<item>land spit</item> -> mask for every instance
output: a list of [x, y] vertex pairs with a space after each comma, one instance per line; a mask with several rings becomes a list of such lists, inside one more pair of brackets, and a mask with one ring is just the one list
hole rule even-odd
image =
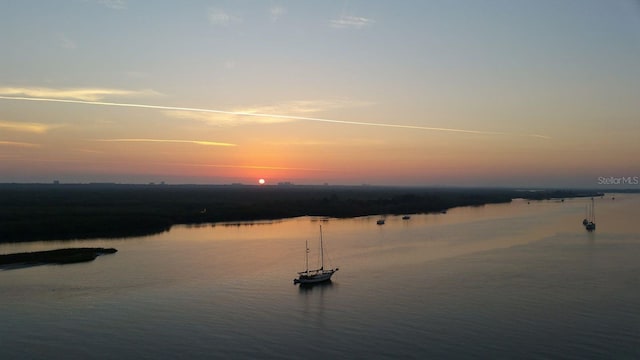
[[17, 253], [0, 255], [0, 267], [5, 269], [10, 268], [41, 265], [52, 264], [67, 264], [92, 261], [101, 255], [114, 253], [118, 251], [113, 248], [64, 248], [64, 249], [30, 252]]

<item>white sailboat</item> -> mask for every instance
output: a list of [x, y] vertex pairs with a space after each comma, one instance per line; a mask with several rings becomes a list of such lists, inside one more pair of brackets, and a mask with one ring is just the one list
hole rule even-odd
[[306, 255], [305, 253], [306, 270], [298, 273], [298, 278], [293, 280], [294, 284], [311, 284], [323, 282], [330, 280], [333, 274], [339, 270], [339, 268], [331, 269], [324, 269], [324, 252], [322, 234], [322, 226], [320, 226], [320, 251], [321, 261], [320, 268], [311, 270], [309, 268], [309, 262], [308, 257], [309, 253], [308, 242], [306, 244]]

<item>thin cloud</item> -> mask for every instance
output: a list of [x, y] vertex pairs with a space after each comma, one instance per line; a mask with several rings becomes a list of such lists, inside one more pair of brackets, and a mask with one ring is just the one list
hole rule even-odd
[[290, 101], [275, 105], [258, 107], [253, 109], [255, 113], [284, 113], [307, 114], [338, 109], [366, 106], [372, 105], [374, 103], [354, 100], [297, 100], [295, 101]]
[[372, 139], [357, 139], [349, 138], [346, 146], [344, 141], [327, 141], [305, 140], [275, 141], [265, 142], [264, 145], [275, 146], [292, 146], [313, 147], [320, 146], [325, 147], [334, 146], [343, 147], [347, 146], [351, 147], [356, 146], [376, 146], [383, 145], [386, 143], [383, 141]]
[[92, 149], [77, 148], [72, 150], [78, 152], [82, 153], [97, 154], [103, 154], [106, 152]]
[[122, 0], [98, 0], [98, 3], [108, 8], [115, 10], [123, 10], [127, 8], [127, 6], [126, 1]]
[[300, 146], [304, 147], [309, 146], [309, 147], [318, 146], [322, 146], [322, 147], [339, 145], [338, 142], [323, 141], [307, 140], [294, 140], [290, 141], [279, 141], [275, 142], [273, 141], [263, 143], [266, 145], [273, 146]]
[[281, 17], [285, 15], [287, 11], [284, 7], [277, 5], [273, 6], [269, 9], [272, 23], [273, 22], [277, 22]]
[[18, 97], [2, 96], [0, 94], [0, 99], [19, 101], [31, 101], [52, 102], [108, 106], [138, 108], [184, 111], [217, 114], [221, 114], [241, 116], [261, 118], [275, 118], [289, 120], [295, 120], [336, 124], [379, 127], [420, 130], [487, 135], [521, 136], [541, 138], [542, 139], [551, 139], [547, 136], [538, 134], [528, 134], [462, 129], [409, 125], [355, 121], [351, 121], [330, 119], [288, 115], [257, 113], [248, 113], [210, 109], [167, 106], [125, 103], [104, 102], [75, 100], [44, 98]]
[[363, 17], [344, 15], [336, 19], [331, 20], [329, 24], [332, 28], [341, 29], [351, 28], [354, 29], [361, 29], [368, 26], [372, 25], [375, 21], [371, 19]]
[[207, 17], [210, 23], [214, 25], [219, 26], [225, 27], [234, 24], [243, 22], [241, 18], [230, 14], [223, 9], [215, 8], [209, 8], [207, 13]]
[[229, 126], [236, 126], [251, 123], [262, 123], [264, 124], [280, 122], [293, 121], [280, 119], [264, 117], [262, 118], [249, 118], [233, 114], [210, 113], [202, 112], [196, 112], [185, 110], [171, 110], [169, 111], [165, 111], [164, 114], [173, 118], [189, 120], [201, 122], [209, 125], [226, 127]]
[[166, 143], [180, 143], [193, 144], [205, 146], [217, 146], [232, 147], [237, 145], [235, 144], [227, 143], [196, 140], [187, 140], [165, 139], [150, 139], [138, 138], [140, 139], [132, 138], [125, 138], [121, 139], [99, 139], [95, 141], [108, 142], [143, 142]]
[[289, 167], [269, 166], [247, 165], [239, 165], [217, 164], [207, 164], [185, 163], [163, 163], [161, 164], [168, 165], [188, 166], [193, 167], [203, 167], [226, 168], [233, 168], [252, 169], [275, 170], [287, 170], [310, 171], [330, 171], [332, 170], [317, 168], [307, 168]]
[[[298, 101], [290, 101], [274, 105], [260, 106], [238, 109], [228, 113], [210, 113], [187, 111], [167, 111], [166, 115], [177, 118], [194, 120], [217, 126], [230, 126], [243, 125], [251, 123], [270, 124], [296, 121], [299, 119], [291, 118], [284, 118], [280, 116], [270, 116], [265, 114], [279, 114], [306, 115], [334, 109], [368, 105], [371, 103], [343, 100], [302, 100]], [[250, 114], [262, 114], [265, 116], [245, 116]]]
[[0, 121], [0, 129], [3, 129], [9, 131], [25, 132], [32, 133], [36, 133], [40, 134], [48, 132], [49, 130], [63, 126], [64, 125], [57, 125], [38, 123], [28, 123], [16, 122]]
[[76, 43], [67, 36], [64, 34], [59, 34], [57, 37], [58, 44], [63, 48], [68, 49], [76, 49], [77, 47]]
[[40, 147], [40, 145], [38, 144], [22, 142], [6, 141], [4, 141], [0, 140], [0, 146], [22, 147], [27, 147], [31, 148], [36, 147]]
[[40, 98], [67, 99], [85, 101], [98, 101], [110, 96], [124, 96], [128, 97], [149, 96], [156, 96], [161, 94], [153, 90], [129, 90], [102, 88], [74, 88], [62, 89], [31, 87], [0, 87], [0, 95], [5, 96], [16, 96]]

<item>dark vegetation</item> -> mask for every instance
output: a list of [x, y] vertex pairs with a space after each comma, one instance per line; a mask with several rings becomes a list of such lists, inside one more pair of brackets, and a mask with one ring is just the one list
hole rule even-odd
[[352, 217], [381, 214], [405, 214], [437, 212], [453, 207], [508, 202], [515, 198], [525, 198], [534, 200], [583, 196], [594, 196], [594, 192], [562, 190], [523, 191], [512, 189], [420, 188], [321, 186], [207, 186], [185, 185], [101, 185], [95, 184], [79, 185], [5, 184], [0, 186], [0, 242], [126, 237], [152, 234], [165, 231], [175, 224], [193, 224], [215, 222], [263, 220], [305, 216]]
[[67, 248], [62, 249], [43, 251], [19, 253], [0, 255], [0, 268], [21, 265], [28, 266], [48, 264], [66, 264], [91, 261], [100, 255], [114, 253], [118, 250], [111, 248]]

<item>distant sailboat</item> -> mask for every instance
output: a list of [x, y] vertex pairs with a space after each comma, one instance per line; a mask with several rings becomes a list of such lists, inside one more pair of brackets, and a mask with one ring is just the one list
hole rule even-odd
[[322, 226], [320, 226], [320, 251], [321, 261], [320, 268], [312, 270], [309, 269], [309, 262], [308, 258], [309, 254], [308, 241], [306, 244], [306, 252], [305, 256], [306, 270], [298, 273], [299, 277], [293, 280], [294, 284], [311, 284], [323, 282], [330, 280], [333, 274], [339, 270], [339, 268], [324, 270], [324, 251], [322, 233]]
[[593, 196], [591, 199], [591, 206], [588, 212], [588, 216], [587, 219], [583, 220], [583, 224], [584, 224], [586, 230], [590, 232], [595, 231], [596, 227], [595, 220], [595, 204]]

